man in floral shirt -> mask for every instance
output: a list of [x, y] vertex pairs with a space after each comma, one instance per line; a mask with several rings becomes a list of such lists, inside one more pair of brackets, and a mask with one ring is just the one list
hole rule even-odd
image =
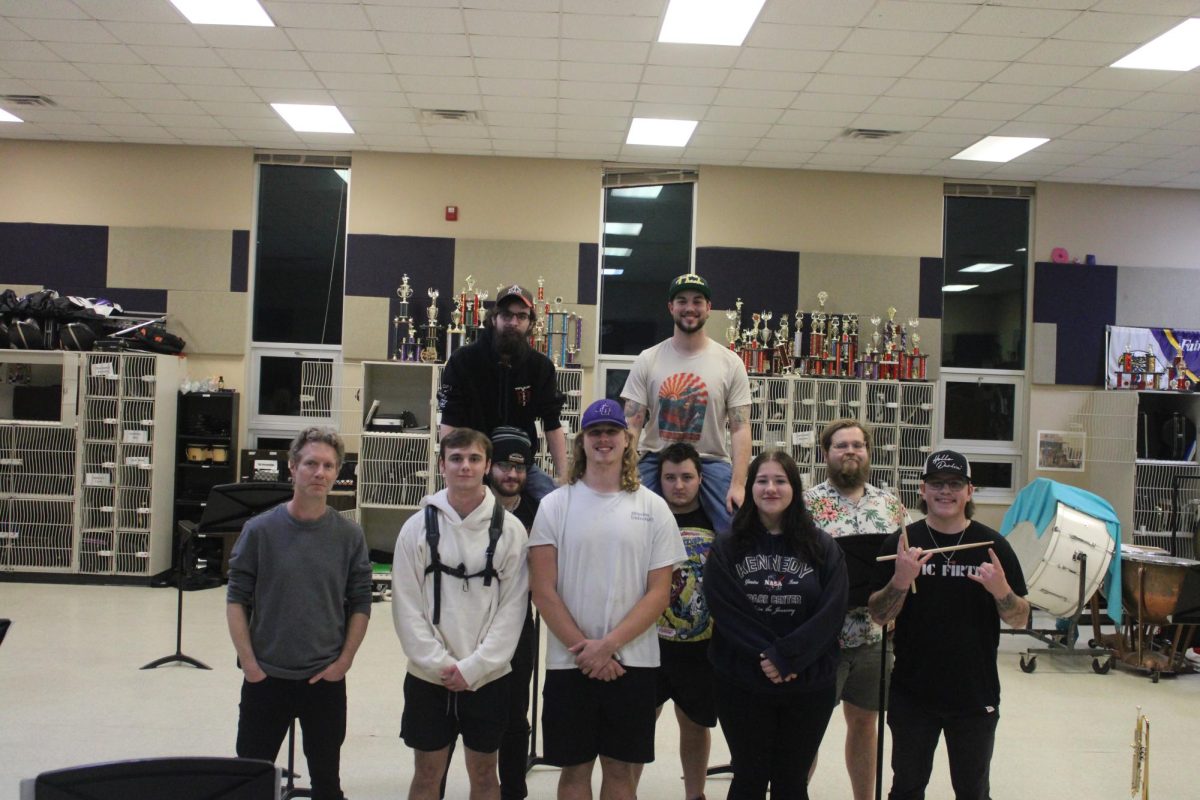
[[[835, 537], [868, 534], [890, 534], [912, 522], [908, 513], [897, 498], [867, 482], [870, 468], [871, 435], [859, 421], [847, 418], [830, 422], [821, 433], [820, 443], [826, 459], [827, 480], [805, 492], [806, 506], [816, 525]], [[868, 800], [874, 796], [874, 780], [876, 769], [876, 735], [881, 664], [882, 629], [871, 621], [866, 607], [849, 608], [839, 639], [841, 648], [837, 687], [847, 724], [846, 761], [855, 800]], [[889, 652], [888, 671], [892, 666]]]

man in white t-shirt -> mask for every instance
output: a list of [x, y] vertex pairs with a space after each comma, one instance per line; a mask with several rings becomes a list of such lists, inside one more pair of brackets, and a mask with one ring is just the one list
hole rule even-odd
[[665, 500], [639, 484], [636, 453], [620, 403], [606, 399], [593, 402], [582, 414], [580, 432], [574, 439], [569, 483], [543, 498], [529, 537], [529, 565], [533, 600], [548, 628], [543, 715], [545, 760], [562, 768], [558, 791], [559, 800], [591, 799], [591, 775], [598, 757], [603, 774], [602, 796], [614, 800], [633, 800], [636, 787], [635, 765], [653, 761], [657, 674], [660, 662], [656, 621], [669, 604], [673, 569], [687, 558], [676, 522]]
[[[742, 504], [751, 447], [749, 412], [751, 400], [749, 382], [743, 362], [732, 351], [709, 338], [703, 329], [711, 310], [711, 292], [704, 277], [689, 273], [678, 276], [668, 290], [668, 308], [675, 326], [672, 337], [640, 353], [621, 392], [631, 433], [641, 455], [639, 468], [642, 484], [659, 493], [660, 451], [673, 442], [691, 443], [702, 457], [701, 503], [718, 533], [728, 531], [735, 507]], [[730, 446], [726, 446], [726, 424], [730, 432]]]

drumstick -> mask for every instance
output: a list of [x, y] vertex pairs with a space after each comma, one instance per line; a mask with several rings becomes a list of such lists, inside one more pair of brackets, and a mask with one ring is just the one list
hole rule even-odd
[[[990, 546], [992, 542], [978, 542], [976, 543], [964, 544], [932, 549], [922, 550], [923, 554], [941, 553], [961, 550], [985, 546]], [[897, 560], [898, 554], [891, 554], [876, 557], [877, 562]]]

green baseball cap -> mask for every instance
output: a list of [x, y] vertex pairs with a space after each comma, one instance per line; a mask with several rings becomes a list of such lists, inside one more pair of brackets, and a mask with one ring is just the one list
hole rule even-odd
[[691, 273], [685, 273], [674, 279], [670, 285], [668, 293], [668, 301], [671, 301], [679, 292], [688, 290], [700, 292], [706, 299], [711, 300], [711, 293], [707, 281], [702, 277], [697, 274]]

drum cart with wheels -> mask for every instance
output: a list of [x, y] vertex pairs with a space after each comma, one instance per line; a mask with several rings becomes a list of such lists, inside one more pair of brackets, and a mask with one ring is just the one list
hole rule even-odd
[[[1045, 644], [1044, 648], [1028, 648], [1020, 654], [1020, 668], [1027, 673], [1033, 673], [1037, 667], [1037, 655], [1048, 655], [1054, 657], [1079, 657], [1092, 659], [1092, 669], [1098, 674], [1107, 674], [1117, 660], [1117, 652], [1101, 645], [1099, 601], [1095, 592], [1089, 600], [1085, 598], [1087, 553], [1079, 552], [1074, 557], [1079, 563], [1078, 601], [1074, 612], [1068, 619], [1068, 627], [1065, 633], [1055, 630], [1040, 630], [1032, 628], [1032, 611], [1030, 617], [1030, 626], [1023, 629], [1013, 629], [1001, 632], [1030, 636]], [[1089, 608], [1093, 632], [1088, 648], [1075, 648], [1074, 643], [1077, 638], [1080, 618], [1085, 607]]]

